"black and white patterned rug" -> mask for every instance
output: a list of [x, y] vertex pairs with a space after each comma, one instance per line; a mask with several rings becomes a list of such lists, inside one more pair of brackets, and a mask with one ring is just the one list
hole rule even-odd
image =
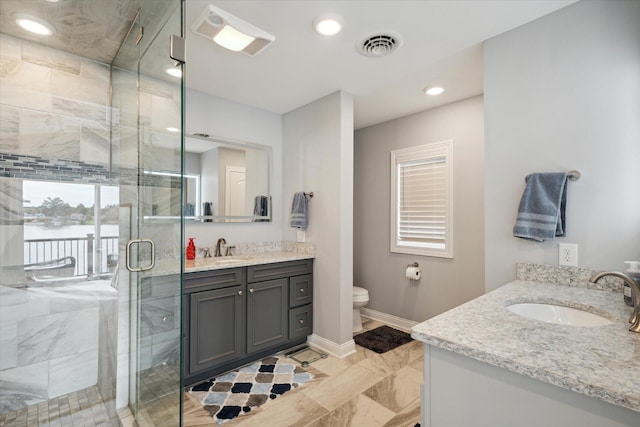
[[260, 361], [240, 368], [222, 375], [202, 382], [189, 388], [188, 393], [202, 404], [203, 408], [211, 415], [216, 423], [221, 424], [238, 416], [246, 414], [255, 408], [313, 379], [313, 375], [296, 365], [279, 356], [271, 356]]

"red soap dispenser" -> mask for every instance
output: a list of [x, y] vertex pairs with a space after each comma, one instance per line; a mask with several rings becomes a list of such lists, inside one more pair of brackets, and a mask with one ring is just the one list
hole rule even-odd
[[196, 257], [196, 247], [194, 241], [195, 238], [189, 238], [189, 241], [186, 250], [186, 259], [189, 260], [194, 260]]

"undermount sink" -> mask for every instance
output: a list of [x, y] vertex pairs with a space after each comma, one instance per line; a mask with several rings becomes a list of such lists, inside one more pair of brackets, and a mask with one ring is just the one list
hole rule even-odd
[[229, 256], [214, 258], [213, 263], [219, 265], [229, 265], [236, 264], [252, 260], [253, 258], [252, 256], [244, 255], [239, 255], [237, 256]]
[[590, 312], [574, 308], [558, 305], [542, 303], [519, 303], [506, 306], [508, 310], [516, 314], [531, 319], [551, 323], [582, 327], [593, 327], [610, 325], [612, 322], [606, 318]]

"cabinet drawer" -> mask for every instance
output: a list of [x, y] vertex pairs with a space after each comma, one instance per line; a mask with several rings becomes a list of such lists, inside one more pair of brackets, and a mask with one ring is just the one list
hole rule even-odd
[[309, 274], [309, 275], [290, 277], [289, 294], [289, 306], [292, 308], [311, 303], [313, 298], [313, 275]]
[[231, 268], [229, 269], [204, 271], [188, 273], [185, 274], [184, 285], [185, 293], [189, 293], [207, 290], [220, 289], [233, 286], [243, 285], [245, 268]]
[[291, 261], [278, 263], [249, 266], [247, 269], [247, 283], [270, 280], [287, 277], [300, 275], [311, 274], [313, 270], [313, 259], [304, 259], [306, 260]]
[[313, 313], [312, 304], [307, 305], [292, 309], [289, 310], [289, 338], [290, 340], [313, 334], [312, 333], [313, 329]]

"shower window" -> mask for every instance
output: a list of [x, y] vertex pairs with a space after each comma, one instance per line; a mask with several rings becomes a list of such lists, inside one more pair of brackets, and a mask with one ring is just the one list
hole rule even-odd
[[24, 237], [24, 263], [31, 279], [38, 280], [38, 275], [91, 276], [113, 272], [117, 263], [118, 245], [118, 204], [119, 194], [118, 187], [93, 184], [82, 184], [24, 180], [22, 185], [23, 191]]
[[391, 151], [391, 198], [392, 202], [391, 213], [391, 252], [449, 258], [453, 258], [452, 237], [452, 170], [452, 141], [445, 141], [404, 149]]

